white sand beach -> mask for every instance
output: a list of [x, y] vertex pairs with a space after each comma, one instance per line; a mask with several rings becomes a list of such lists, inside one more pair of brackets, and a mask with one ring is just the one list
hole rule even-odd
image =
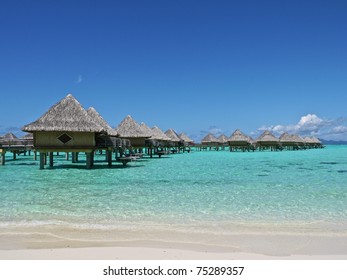
[[89, 248], [66, 248], [44, 249], [5, 250], [0, 250], [0, 259], [15, 260], [87, 260], [135, 260], [139, 259], [144, 260], [229, 260], [312, 260], [347, 260], [347, 255], [300, 255], [278, 256], [272, 256], [253, 253], [242, 253], [203, 251], [186, 250], [182, 249], [166, 248], [129, 247], [91, 247]]
[[314, 260], [329, 260], [347, 259], [347, 238], [344, 236], [336, 236], [332, 237], [313, 235], [257, 235], [235, 235], [229, 238], [225, 238], [224, 245], [222, 240], [219, 245], [214, 245], [195, 242], [170, 242], [141, 240], [135, 241], [102, 241], [70, 240], [34, 239], [18, 234], [10, 236], [2, 234], [0, 237], [0, 259], [5, 260], [43, 259], [60, 260], [74, 260], [78, 259], [85, 260], [94, 259], [98, 260], [107, 259], [132, 260], [136, 259], [149, 260], [153, 260], [157, 259], [164, 260], [219, 260], [233, 259], [258, 260], [286, 259], [299, 260], [303, 259]]

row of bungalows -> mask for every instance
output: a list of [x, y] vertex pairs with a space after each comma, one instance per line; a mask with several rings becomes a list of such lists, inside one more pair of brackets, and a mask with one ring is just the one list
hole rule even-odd
[[[169, 129], [164, 133], [157, 125], [151, 128], [143, 122], [139, 125], [129, 114], [119, 125], [116, 129], [120, 137], [129, 139], [131, 144], [131, 153], [137, 156], [143, 156], [143, 150], [145, 149], [147, 153], [151, 157], [155, 154], [160, 156], [169, 152], [176, 152], [182, 149], [182, 147], [189, 146], [190, 142], [186, 141], [179, 137], [177, 133], [173, 129]], [[189, 141], [193, 141], [190, 138]]]
[[29, 155], [33, 147], [33, 137], [31, 133], [27, 133], [27, 134], [19, 138], [14, 134], [10, 132], [2, 136], [0, 136], [0, 163], [1, 165], [5, 165], [6, 159], [6, 152], [11, 152], [13, 155], [13, 159], [15, 160], [18, 154], [25, 154], [29, 151]]
[[[255, 140], [251, 137], [244, 134], [241, 130], [237, 129], [233, 133], [226, 141], [227, 145], [231, 151], [241, 151], [270, 150], [295, 150], [311, 148], [322, 148], [323, 146], [320, 140], [315, 137], [309, 137], [301, 138], [299, 135], [284, 133], [278, 138], [271, 133], [270, 131], [266, 130]], [[200, 150], [209, 148], [210, 150], [214, 148], [217, 150], [221, 147], [223, 147], [225, 142], [221, 141], [220, 137], [216, 138], [213, 134], [209, 133], [202, 139], [200, 147], [198, 146]]]
[[[165, 133], [156, 126], [150, 128], [143, 123], [140, 126], [130, 115], [126, 116], [116, 128], [112, 128], [93, 107], [86, 109], [70, 94], [54, 105], [37, 120], [26, 125], [21, 129], [31, 134], [31, 147], [34, 149], [36, 157], [36, 150], [40, 155], [40, 169], [43, 169], [47, 162], [47, 157], [49, 157], [49, 166], [53, 167], [54, 161], [54, 153], [65, 152], [67, 161], [72, 154], [72, 163], [78, 162], [78, 157], [79, 153], [85, 154], [87, 168], [92, 168], [94, 164], [94, 157], [97, 151], [101, 154], [105, 151], [106, 157], [109, 166], [112, 166], [112, 155], [115, 154], [115, 160], [125, 165], [130, 161], [134, 160], [140, 157], [144, 148], [150, 148], [149, 153], [152, 157], [153, 152], [160, 156], [164, 153], [162, 148], [177, 147], [187, 144], [180, 138], [178, 140], [170, 134], [174, 133], [177, 137], [177, 133], [173, 129], [169, 130]], [[0, 144], [2, 146], [5, 138], [3, 137]], [[0, 153], [4, 151], [3, 147], [0, 147]], [[5, 161], [5, 155], [2, 160]]]

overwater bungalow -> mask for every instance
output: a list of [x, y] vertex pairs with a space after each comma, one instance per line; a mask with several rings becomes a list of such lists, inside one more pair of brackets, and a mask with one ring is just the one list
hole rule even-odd
[[194, 141], [187, 135], [183, 132], [178, 135], [181, 140], [182, 138], [183, 142], [185, 148], [184, 149], [185, 151], [190, 152], [191, 150], [191, 146], [195, 145], [194, 144]]
[[0, 163], [1, 165], [5, 165], [6, 159], [6, 152], [11, 152], [13, 155], [13, 159], [16, 160], [17, 156], [17, 155], [22, 154], [22, 153], [26, 155], [27, 151], [29, 151], [29, 154], [32, 149], [32, 139], [22, 138], [24, 137], [18, 138], [14, 133], [10, 132], [0, 137]]
[[178, 152], [179, 152], [182, 147], [184, 146], [184, 142], [178, 135], [174, 129], [170, 128], [165, 133], [166, 136], [170, 138], [170, 143], [169, 145], [173, 148], [172, 151], [173, 153]]
[[228, 144], [231, 152], [239, 150], [244, 152], [246, 151], [250, 151], [250, 150], [254, 151], [254, 147], [252, 141], [253, 139], [250, 137], [246, 135], [239, 129], [238, 129], [234, 131], [228, 140]]
[[146, 134], [150, 135], [150, 137], [149, 138], [145, 140], [146, 146], [150, 148], [151, 147], [156, 147], [160, 144], [159, 143], [156, 139], [153, 138], [153, 133], [150, 127], [148, 126], [143, 122], [141, 122], [140, 127]]
[[256, 142], [256, 147], [260, 149], [258, 150], [263, 150], [270, 149], [271, 151], [276, 150], [281, 150], [281, 147], [279, 139], [274, 136], [270, 131], [266, 130], [256, 139], [255, 144]]
[[305, 147], [310, 148], [308, 149], [317, 148], [324, 148], [324, 147], [319, 139], [313, 136], [311, 137], [304, 137]]
[[291, 150], [298, 150], [303, 148], [304, 146], [304, 142], [302, 138], [298, 135], [292, 134], [284, 133], [280, 136], [279, 140], [281, 145], [284, 149]]
[[[116, 129], [120, 138], [130, 140], [131, 150], [135, 149], [138, 150], [141, 154], [142, 150], [142, 149], [146, 147], [146, 140], [150, 138], [151, 136], [152, 135], [148, 132], [144, 131], [136, 121], [129, 115], [127, 115], [118, 126]], [[132, 154], [135, 151], [131, 151]]]
[[217, 139], [219, 140], [220, 144], [220, 145], [224, 151], [225, 147], [229, 146], [228, 145], [228, 142], [229, 138], [225, 135], [224, 134], [220, 135]]
[[152, 158], [154, 151], [158, 151], [157, 150], [160, 145], [160, 141], [156, 140], [158, 139], [153, 138], [153, 132], [150, 127], [149, 127], [143, 122], [141, 122], [140, 127], [146, 134], [150, 135], [150, 138], [149, 138], [145, 140], [145, 144], [147, 149], [147, 154]]
[[182, 139], [183, 140], [185, 145], [189, 145], [189, 146], [194, 144], [194, 141], [187, 135], [183, 132], [178, 135], [180, 139]]
[[48, 111], [35, 121], [26, 125], [22, 129], [23, 131], [33, 133], [33, 143], [34, 149], [40, 153], [40, 169], [43, 169], [46, 162], [46, 155], [49, 154], [49, 163], [52, 168], [53, 164], [53, 152], [73, 152], [73, 161], [74, 163], [79, 152], [86, 153], [86, 167], [90, 169], [93, 165], [93, 154], [95, 150], [99, 148], [96, 140], [99, 135], [107, 133], [104, 127], [95, 122], [93, 119], [77, 100], [70, 94], [63, 99], [51, 107]]
[[163, 147], [167, 147], [169, 142], [171, 141], [171, 137], [170, 139], [159, 127], [155, 126], [154, 125], [151, 129], [152, 133], [152, 138], [156, 140], [161, 142], [161, 146]]
[[201, 148], [203, 149], [207, 149], [208, 147], [210, 151], [213, 148], [218, 151], [221, 144], [220, 142], [213, 134], [209, 133], [201, 140]]

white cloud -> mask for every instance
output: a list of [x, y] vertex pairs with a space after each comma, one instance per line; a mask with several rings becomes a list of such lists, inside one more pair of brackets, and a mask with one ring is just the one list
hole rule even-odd
[[337, 126], [333, 128], [330, 132], [332, 134], [342, 134], [347, 133], [347, 126], [339, 125], [341, 126]]
[[78, 84], [82, 82], [83, 80], [82, 75], [79, 75], [76, 81], [76, 84]]
[[305, 116], [302, 116], [298, 124], [299, 126], [312, 125], [318, 125], [324, 122], [323, 120], [316, 115], [314, 114], [309, 114]]
[[297, 134], [302, 135], [312, 135], [320, 137], [334, 138], [333, 134], [334, 135], [338, 134], [344, 138], [347, 138], [347, 126], [343, 125], [346, 121], [345, 117], [331, 120], [321, 118], [314, 114], [308, 114], [301, 117], [297, 124], [284, 125], [280, 124], [277, 125], [263, 126], [258, 129], [258, 132], [269, 130], [279, 135], [285, 132]]

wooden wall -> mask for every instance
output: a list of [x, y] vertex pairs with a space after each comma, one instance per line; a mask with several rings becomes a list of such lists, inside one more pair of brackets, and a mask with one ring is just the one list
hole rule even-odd
[[[87, 132], [34, 132], [34, 146], [39, 147], [88, 147], [95, 146], [95, 133]], [[64, 144], [57, 138], [65, 133], [73, 138], [70, 141]]]

